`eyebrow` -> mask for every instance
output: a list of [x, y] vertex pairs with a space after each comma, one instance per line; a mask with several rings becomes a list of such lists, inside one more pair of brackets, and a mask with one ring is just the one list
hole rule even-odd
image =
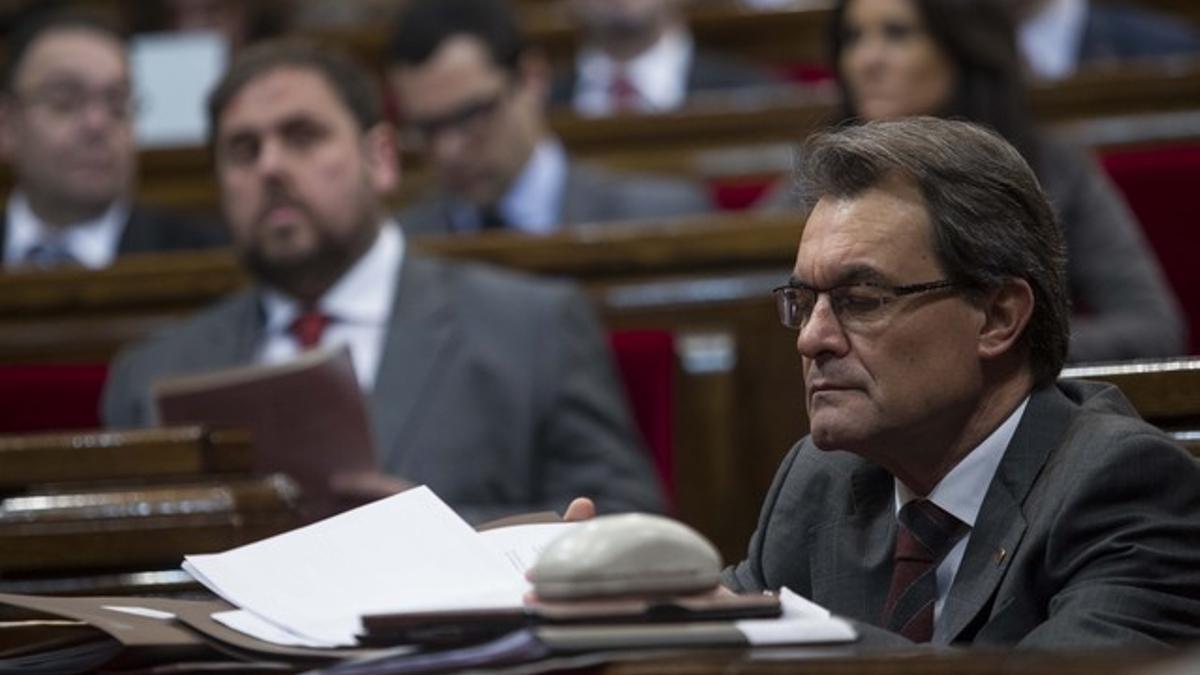
[[[831, 287], [868, 283], [886, 285], [891, 283], [892, 279], [875, 268], [864, 264], [854, 264], [839, 271]], [[793, 274], [789, 276], [788, 285], [815, 288], [815, 285]]]

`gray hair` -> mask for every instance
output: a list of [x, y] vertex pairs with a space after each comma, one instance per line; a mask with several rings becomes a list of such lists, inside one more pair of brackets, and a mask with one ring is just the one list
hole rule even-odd
[[1064, 238], [1053, 212], [1031, 168], [1014, 147], [992, 131], [971, 123], [924, 117], [852, 125], [817, 134], [807, 141], [799, 161], [799, 190], [809, 209], [822, 197], [853, 197], [896, 174], [915, 181], [923, 196], [933, 228], [935, 253], [949, 281], [980, 291], [993, 290], [1012, 278], [1024, 279], [1032, 288], [1035, 305], [1022, 339], [1037, 386], [1046, 386], [1057, 378], [1067, 354], [1070, 308], [1066, 279]]

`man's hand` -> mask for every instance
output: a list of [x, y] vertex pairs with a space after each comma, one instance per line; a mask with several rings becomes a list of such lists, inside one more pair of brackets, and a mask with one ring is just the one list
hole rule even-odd
[[595, 517], [596, 513], [596, 507], [591, 499], [584, 497], [580, 497], [573, 500], [568, 506], [563, 516], [563, 520], [567, 522], [574, 522], [588, 520]]

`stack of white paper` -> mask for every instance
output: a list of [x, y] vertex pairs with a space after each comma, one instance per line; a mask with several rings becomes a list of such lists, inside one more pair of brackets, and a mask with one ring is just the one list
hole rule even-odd
[[187, 556], [183, 567], [207, 588], [243, 610], [215, 617], [233, 628], [276, 642], [327, 647], [355, 645], [362, 615], [374, 613], [519, 606], [530, 587], [523, 573], [546, 543], [573, 525], [566, 523], [505, 528], [482, 534], [475, 531], [427, 488], [419, 487], [297, 530], [222, 553]]

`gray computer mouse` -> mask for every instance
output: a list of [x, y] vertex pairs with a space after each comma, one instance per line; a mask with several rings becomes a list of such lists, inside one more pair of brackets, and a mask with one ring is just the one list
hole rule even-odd
[[595, 597], [641, 595], [676, 595], [710, 590], [718, 585], [721, 557], [714, 545], [691, 527], [665, 517], [646, 514], [625, 514], [598, 517], [586, 522], [552, 542], [541, 554], [528, 574], [538, 598], [545, 600], [562, 600]]

